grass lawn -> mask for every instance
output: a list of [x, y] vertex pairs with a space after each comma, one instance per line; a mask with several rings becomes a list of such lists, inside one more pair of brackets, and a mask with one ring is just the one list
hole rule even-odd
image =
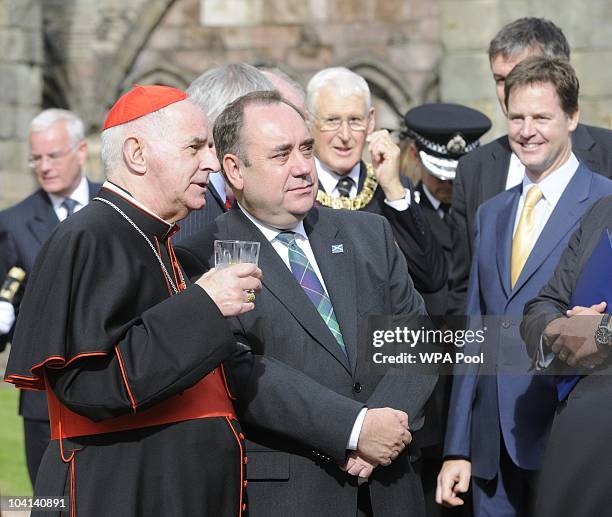
[[0, 495], [31, 495], [32, 491], [26, 468], [23, 440], [23, 430], [21, 417], [18, 416], [18, 390], [11, 386], [4, 387], [0, 380]]

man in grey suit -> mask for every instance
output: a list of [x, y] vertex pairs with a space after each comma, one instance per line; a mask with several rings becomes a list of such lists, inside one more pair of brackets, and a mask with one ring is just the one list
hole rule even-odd
[[[558, 366], [567, 363], [572, 369], [569, 373], [577, 374], [576, 366], [582, 366], [582, 376], [566, 376], [556, 379], [560, 402], [554, 419], [538, 485], [534, 516], [545, 517], [564, 515], [583, 517], [608, 514], [612, 505], [612, 494], [609, 471], [612, 460], [612, 448], [608, 446], [612, 431], [612, 419], [607, 409], [612, 399], [610, 352], [612, 345], [612, 324], [609, 317], [612, 312], [612, 272], [609, 261], [612, 229], [612, 196], [608, 196], [595, 203], [584, 216], [578, 229], [572, 236], [553, 275], [537, 296], [526, 305], [521, 330], [522, 335], [530, 353], [540, 367], [559, 372]], [[590, 275], [587, 292], [590, 299], [574, 300], [579, 281]], [[596, 257], [607, 259], [598, 264]], [[577, 302], [587, 306], [575, 306]]]
[[[506, 134], [459, 160], [454, 186], [452, 209], [450, 220], [453, 253], [449, 276], [450, 286], [449, 311], [454, 314], [465, 314], [468, 279], [474, 251], [473, 246], [476, 210], [480, 205], [497, 194], [520, 184], [524, 176], [524, 168], [511, 149]], [[499, 103], [502, 110], [506, 114], [504, 102], [504, 79], [518, 63], [529, 56], [540, 55], [570, 61], [570, 46], [561, 29], [547, 19], [528, 17], [515, 20], [502, 28], [490, 43], [488, 54]], [[591, 170], [607, 177], [612, 177], [612, 130], [579, 124], [572, 135], [572, 149], [578, 160]]]
[[[59, 109], [49, 109], [41, 112], [30, 122], [30, 166], [36, 175], [40, 188], [18, 204], [0, 212], [0, 278], [4, 277], [12, 266], [18, 266], [26, 272], [26, 281], [42, 244], [61, 221], [87, 204], [98, 192], [100, 185], [89, 182], [86, 178], [83, 170], [88, 154], [83, 123], [73, 112]], [[24, 419], [26, 457], [30, 479], [33, 486], [40, 461], [49, 441], [49, 422], [46, 398], [42, 392], [22, 391], [20, 395], [19, 413]], [[18, 303], [15, 309], [9, 302], [0, 301], [0, 349], [11, 340]]]
[[261, 244], [259, 265], [263, 273], [263, 290], [257, 297], [252, 315], [235, 320], [235, 335], [258, 356], [286, 366], [286, 377], [276, 379], [285, 393], [273, 403], [267, 394], [268, 382], [265, 367], [240, 373], [243, 366], [237, 361], [226, 368], [231, 386], [248, 377], [235, 404], [248, 440], [248, 503], [250, 516], [345, 516], [366, 515], [385, 516], [424, 515], [421, 484], [410, 462], [407, 425], [414, 431], [423, 425], [423, 407], [435, 384], [436, 375], [379, 374], [371, 368], [365, 347], [368, 315], [381, 314], [410, 317], [424, 314], [424, 302], [412, 285], [403, 256], [397, 247], [388, 221], [377, 215], [313, 207], [318, 180], [313, 160], [313, 143], [301, 112], [274, 92], [255, 92], [235, 101], [217, 118], [214, 135], [223, 170], [236, 196], [237, 206], [216, 220], [206, 231], [182, 243], [176, 250], [190, 275], [210, 267], [214, 239], [258, 240]]

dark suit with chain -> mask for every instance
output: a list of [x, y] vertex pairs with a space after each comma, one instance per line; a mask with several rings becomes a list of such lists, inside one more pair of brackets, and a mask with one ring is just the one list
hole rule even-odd
[[[473, 254], [474, 231], [476, 210], [484, 202], [505, 189], [510, 159], [512, 152], [506, 135], [460, 158], [454, 183], [452, 212], [450, 220], [453, 254], [449, 277], [451, 287], [449, 303], [449, 310], [454, 314], [465, 314], [468, 280]], [[579, 124], [572, 136], [572, 150], [580, 162], [592, 171], [612, 178], [612, 131], [605, 129]]]
[[[401, 211], [396, 210], [385, 203], [385, 196], [381, 187], [377, 186], [371, 201], [360, 210], [381, 215], [389, 221], [396, 241], [407, 261], [408, 269], [417, 290], [422, 293], [434, 292], [444, 286], [447, 280], [448, 273], [446, 263], [438, 241], [434, 236], [431, 229], [418, 204], [411, 202], [407, 210]], [[366, 165], [362, 160], [360, 171], [359, 182], [357, 186], [358, 194], [362, 191], [367, 176]], [[405, 188], [410, 189], [412, 199], [414, 198], [413, 187], [408, 178], [402, 176], [400, 179]], [[319, 190], [323, 190], [320, 185]]]
[[[419, 429], [423, 423], [423, 407], [437, 379], [432, 375], [382, 375], [372, 370], [367, 348], [367, 316], [372, 314], [415, 315], [424, 313], [424, 306], [408, 275], [404, 258], [395, 244], [391, 228], [384, 218], [370, 214], [314, 207], [304, 221], [304, 227], [335, 311], [347, 350], [347, 358], [321, 317], [272, 245], [239, 209], [234, 209], [218, 219], [205, 232], [177, 246], [181, 262], [192, 275], [211, 265], [213, 239], [255, 240], [261, 242], [259, 265], [263, 272], [263, 291], [257, 295], [255, 310], [236, 318], [235, 332], [239, 339], [249, 344], [255, 354], [278, 361], [300, 372], [295, 376], [288, 370], [286, 379], [278, 381], [286, 387], [287, 401], [272, 403], [265, 393], [265, 371], [257, 382], [252, 383], [245, 399], [237, 399], [237, 408], [248, 440], [249, 460], [248, 466], [250, 515], [254, 517], [288, 515], [311, 517], [326, 515], [353, 517], [357, 514], [358, 487], [355, 479], [340, 470], [338, 464], [344, 464], [349, 436], [358, 412], [337, 402], [338, 398], [370, 407], [391, 407], [408, 412], [411, 429]], [[371, 501], [375, 516], [423, 515], [423, 498], [419, 480], [410, 461], [410, 446], [390, 466], [377, 468], [370, 480]], [[315, 390], [309, 389], [305, 380], [328, 389], [334, 396], [327, 401]], [[289, 396], [296, 386], [302, 387], [302, 399], [297, 406]], [[329, 404], [333, 418], [322, 418], [317, 408]]]
[[[3, 279], [11, 267], [18, 266], [26, 272], [26, 283], [29, 274], [32, 270], [38, 251], [43, 243], [59, 223], [59, 221], [49, 197], [41, 188], [16, 205], [0, 212], [0, 275]], [[20, 390], [19, 414], [24, 418], [26, 438], [25, 443], [28, 468], [32, 482], [34, 482], [40, 460], [49, 441], [48, 414], [46, 397], [44, 393], [25, 390]], [[88, 182], [90, 200], [96, 195], [101, 185], [96, 183]], [[0, 348], [12, 339], [12, 329], [9, 334], [0, 336]]]

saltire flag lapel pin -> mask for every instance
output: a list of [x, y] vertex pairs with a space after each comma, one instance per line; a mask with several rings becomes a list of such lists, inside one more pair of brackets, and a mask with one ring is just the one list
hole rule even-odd
[[343, 244], [332, 244], [331, 247], [331, 253], [333, 254], [344, 253]]

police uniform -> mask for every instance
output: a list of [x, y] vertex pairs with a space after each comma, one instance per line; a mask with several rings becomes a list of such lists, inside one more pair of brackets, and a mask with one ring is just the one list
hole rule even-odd
[[[423, 104], [405, 113], [406, 136], [414, 140], [419, 161], [422, 165], [422, 174], [428, 174], [439, 180], [452, 183], [459, 158], [478, 147], [480, 137], [491, 128], [491, 120], [479, 111], [461, 105], [444, 103]], [[442, 464], [442, 449], [451, 388], [451, 376], [441, 376], [434, 392], [428, 403], [425, 427], [414, 436], [422, 452], [421, 474], [425, 496], [428, 516], [459, 515], [471, 515], [470, 498], [466, 498], [466, 505], [453, 509], [443, 508], [435, 503], [436, 478]], [[445, 259], [449, 268], [452, 249], [449, 220], [450, 200], [439, 199], [421, 179], [415, 189], [415, 198], [423, 210], [424, 215], [444, 251]], [[445, 286], [435, 293], [423, 294], [428, 313], [433, 316], [444, 316], [447, 311], [449, 285]]]

